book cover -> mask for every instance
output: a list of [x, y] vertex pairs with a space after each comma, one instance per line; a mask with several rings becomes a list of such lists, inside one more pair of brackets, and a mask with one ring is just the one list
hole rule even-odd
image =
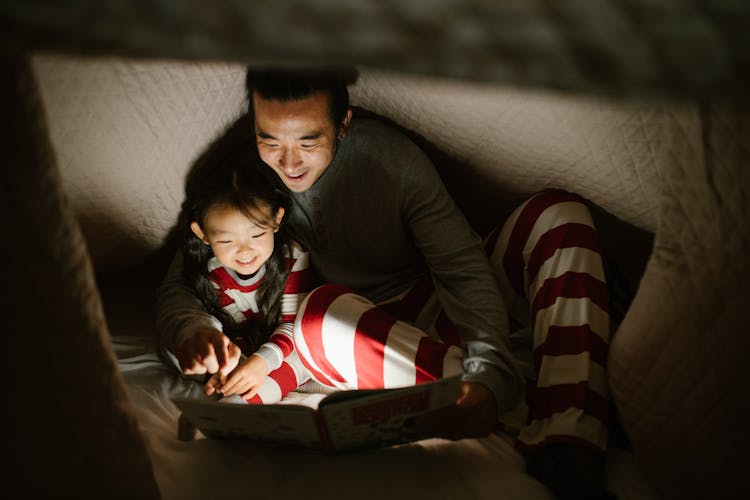
[[379, 447], [415, 441], [427, 437], [405, 427], [408, 419], [454, 404], [459, 395], [460, 377], [454, 377], [414, 386], [394, 389], [340, 391], [326, 396], [314, 394], [296, 398], [289, 398], [283, 403], [267, 405], [229, 404], [209, 399], [173, 398], [172, 400], [182, 412], [181, 425], [192, 425], [209, 439], [248, 439], [333, 453]]

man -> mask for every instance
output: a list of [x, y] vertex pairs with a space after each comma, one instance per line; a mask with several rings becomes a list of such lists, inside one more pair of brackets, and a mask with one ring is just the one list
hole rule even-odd
[[[261, 160], [272, 168], [290, 191], [295, 202], [288, 224], [293, 237], [309, 248], [313, 268], [322, 283], [341, 283], [402, 319], [418, 317], [433, 297], [445, 315], [431, 324], [438, 330], [456, 333], [465, 352], [462, 391], [454, 409], [419, 424], [431, 434], [453, 438], [485, 436], [495, 428], [499, 416], [514, 408], [524, 386], [509, 345], [509, 319], [503, 295], [513, 303], [526, 300], [526, 311], [515, 314], [534, 330], [535, 368], [530, 424], [519, 435], [532, 457], [536, 448], [560, 448], [552, 443], [563, 442], [603, 449], [607, 431], [586, 413], [591, 397], [606, 399], [606, 388], [589, 393], [590, 343], [604, 344], [604, 355], [594, 356], [599, 366], [606, 361], [607, 326], [596, 325], [596, 336], [588, 328], [588, 304], [582, 310], [580, 301], [564, 309], [565, 301], [582, 299], [606, 310], [606, 286], [602, 302], [603, 274], [590, 221], [581, 202], [567, 193], [542, 194], [520, 207], [489, 245], [496, 265], [494, 271], [481, 242], [454, 203], [428, 158], [407, 137], [378, 121], [352, 117], [347, 88], [357, 77], [334, 69], [248, 70], [247, 87], [254, 137]], [[236, 364], [237, 350], [202, 311], [192, 305], [177, 281], [168, 278], [160, 294], [159, 324], [184, 373], [226, 373]], [[546, 471], [547, 463], [537, 460], [532, 467]], [[576, 339], [557, 341], [563, 333]], [[540, 272], [528, 275], [529, 264]], [[563, 496], [563, 490], [546, 481]], [[571, 310], [576, 324], [570, 326]]]

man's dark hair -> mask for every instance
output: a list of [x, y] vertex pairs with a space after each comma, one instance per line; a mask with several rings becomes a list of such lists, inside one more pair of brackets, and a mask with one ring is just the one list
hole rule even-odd
[[352, 66], [290, 66], [288, 67], [249, 67], [246, 76], [246, 87], [249, 103], [249, 110], [252, 114], [253, 96], [254, 92], [264, 99], [287, 101], [291, 101], [304, 99], [316, 93], [322, 92], [329, 96], [329, 114], [335, 127], [339, 126], [343, 121], [349, 106], [348, 85], [354, 84], [358, 77], [358, 71]]

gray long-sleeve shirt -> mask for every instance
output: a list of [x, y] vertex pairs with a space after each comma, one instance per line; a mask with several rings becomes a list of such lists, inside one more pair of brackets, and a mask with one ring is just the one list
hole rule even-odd
[[[428, 273], [432, 275], [439, 301], [448, 316], [458, 328], [466, 347], [464, 380], [479, 382], [489, 388], [495, 395], [500, 413], [512, 408], [520, 394], [521, 380], [508, 347], [508, 321], [505, 306], [479, 237], [471, 228], [445, 188], [433, 165], [424, 153], [404, 135], [378, 121], [354, 118], [329, 167], [311, 188], [303, 193], [292, 193], [294, 205], [288, 220], [289, 232], [310, 251], [312, 267], [323, 282], [344, 284], [376, 303], [386, 300], [411, 287]], [[196, 309], [196, 300], [179, 281], [180, 265], [178, 261], [172, 267], [161, 289], [158, 309], [159, 325], [169, 350], [200, 328], [216, 327], [216, 321]]]

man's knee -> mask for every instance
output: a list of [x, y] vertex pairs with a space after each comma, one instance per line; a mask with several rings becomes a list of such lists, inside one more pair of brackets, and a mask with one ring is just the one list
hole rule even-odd
[[557, 190], [551, 190], [542, 192], [533, 197], [534, 203], [538, 205], [540, 209], [535, 222], [546, 224], [553, 227], [570, 222], [581, 223], [592, 226], [593, 224], [591, 213], [587, 204], [583, 198], [577, 194], [565, 191]]
[[351, 289], [345, 286], [336, 284], [326, 284], [318, 287], [309, 292], [301, 304], [298, 311], [298, 317], [305, 316], [323, 316], [333, 302], [343, 295], [353, 292]]
[[[358, 297], [346, 286], [335, 284], [326, 284], [316, 288], [307, 295], [300, 306], [297, 315], [297, 319], [294, 330], [294, 338], [296, 343], [305, 343], [305, 339], [311, 335], [317, 338], [322, 336], [323, 323], [326, 318], [331, 319], [335, 318], [337, 324], [346, 323], [346, 318], [350, 315], [345, 313], [351, 309], [347, 297]], [[335, 333], [341, 328], [327, 328], [327, 337]]]

